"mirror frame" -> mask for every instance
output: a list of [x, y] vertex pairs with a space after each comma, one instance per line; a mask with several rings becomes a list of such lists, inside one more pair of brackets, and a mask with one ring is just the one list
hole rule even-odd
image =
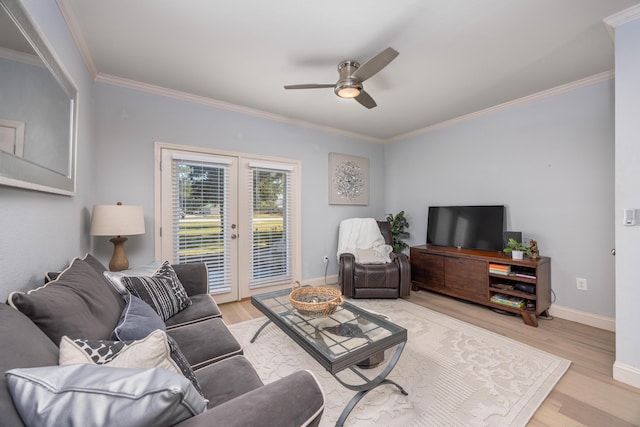
[[0, 151], [0, 185], [3, 185], [71, 196], [75, 194], [76, 178], [76, 155], [78, 90], [40, 34], [20, 0], [0, 0], [0, 7], [8, 14], [30, 43], [69, 99], [70, 116], [69, 127], [69, 141], [65, 145], [68, 149], [69, 166], [66, 173], [61, 173], [5, 152]]

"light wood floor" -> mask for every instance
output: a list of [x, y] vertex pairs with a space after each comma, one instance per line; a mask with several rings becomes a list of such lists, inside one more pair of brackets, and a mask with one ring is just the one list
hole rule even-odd
[[[529, 427], [554, 426], [592, 426], [597, 427], [640, 426], [640, 390], [612, 380], [612, 367], [615, 360], [615, 333], [556, 318], [551, 320], [540, 319], [538, 328], [524, 325], [521, 317], [498, 314], [485, 307], [421, 290], [410, 294], [407, 300], [527, 344], [572, 361], [570, 368], [544, 402], [529, 423]], [[255, 309], [248, 299], [236, 303], [222, 304], [220, 308], [226, 323], [230, 324], [261, 317], [261, 313]]]

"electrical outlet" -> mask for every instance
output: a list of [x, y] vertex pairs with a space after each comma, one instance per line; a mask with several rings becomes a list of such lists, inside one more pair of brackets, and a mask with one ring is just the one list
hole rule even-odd
[[584, 291], [586, 291], [588, 290], [587, 283], [587, 279], [581, 278], [576, 278], [576, 281], [577, 289]]
[[323, 259], [323, 263], [327, 264], [328, 262], [329, 264], [329, 259], [327, 255], [324, 255]]

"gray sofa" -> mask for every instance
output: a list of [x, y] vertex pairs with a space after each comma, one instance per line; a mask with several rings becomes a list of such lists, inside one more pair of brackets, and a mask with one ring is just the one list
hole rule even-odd
[[[29, 293], [15, 292], [10, 295], [6, 304], [0, 305], [0, 373], [0, 426], [20, 426], [31, 423], [33, 412], [48, 411], [49, 418], [67, 415], [64, 411], [88, 411], [81, 405], [90, 406], [95, 404], [84, 395], [74, 395], [69, 404], [43, 410], [35, 400], [41, 398], [42, 389], [27, 391], [26, 387], [38, 387], [38, 381], [21, 381], [25, 375], [41, 375], [38, 369], [21, 369], [40, 367], [46, 372], [60, 369], [62, 341], [81, 340], [113, 340], [114, 330], [121, 326], [130, 301], [126, 302], [103, 274], [105, 268], [90, 254], [81, 259], [75, 259], [57, 279]], [[207, 292], [207, 271], [204, 264], [171, 265], [188, 298], [190, 304], [164, 321], [167, 339], [179, 347], [177, 354], [187, 361], [192, 375], [191, 382], [199, 387], [204, 407], [174, 425], [183, 426], [318, 426], [324, 408], [324, 395], [314, 376], [306, 371], [300, 371], [265, 386], [249, 362], [242, 354], [242, 349], [224, 323], [217, 305]], [[129, 418], [125, 406], [114, 419], [86, 420], [85, 425], [131, 425], [138, 414], [147, 412], [137, 410]], [[120, 373], [116, 367], [111, 372], [90, 363], [86, 365], [67, 365], [64, 369], [82, 369], [83, 380], [87, 383], [94, 373]], [[193, 393], [186, 371], [184, 376], [155, 369], [150, 378], [156, 380], [166, 374], [172, 380], [181, 379], [179, 385]], [[150, 398], [151, 406], [164, 404], [163, 396]], [[134, 370], [136, 374], [145, 375], [148, 371]], [[165, 423], [154, 420], [153, 425]], [[24, 393], [23, 402], [18, 392]], [[54, 396], [57, 400], [64, 392]], [[125, 404], [132, 405], [131, 398]]]

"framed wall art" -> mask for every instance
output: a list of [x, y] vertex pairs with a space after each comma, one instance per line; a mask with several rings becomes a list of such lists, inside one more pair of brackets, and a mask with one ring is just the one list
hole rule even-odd
[[368, 205], [369, 197], [369, 159], [367, 158], [335, 153], [329, 153], [329, 204]]

